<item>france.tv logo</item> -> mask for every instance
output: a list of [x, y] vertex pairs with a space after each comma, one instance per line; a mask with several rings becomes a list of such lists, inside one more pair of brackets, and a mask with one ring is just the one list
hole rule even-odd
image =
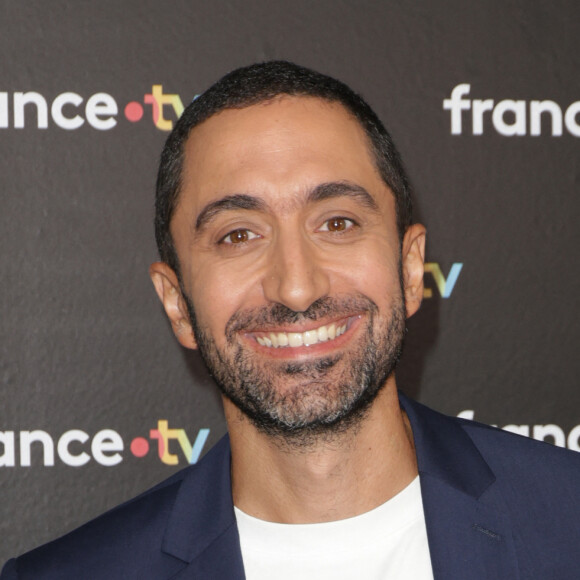
[[[67, 130], [75, 130], [87, 125], [101, 131], [110, 130], [117, 126], [121, 107], [113, 96], [104, 92], [98, 92], [86, 98], [76, 92], [62, 92], [51, 101], [37, 91], [19, 92], [0, 91], [0, 129], [23, 129], [27, 128], [46, 129], [51, 125]], [[133, 124], [145, 119], [150, 119], [155, 127], [162, 131], [170, 131], [173, 127], [174, 120], [180, 117], [184, 109], [183, 102], [178, 94], [165, 94], [161, 84], [153, 84], [150, 92], [143, 95], [143, 101], [130, 101], [122, 107], [125, 118]]]
[[[103, 429], [91, 436], [81, 429], [72, 429], [63, 433], [56, 439], [45, 430], [0, 431], [0, 467], [30, 467], [34, 465], [54, 466], [57, 458], [64, 464], [73, 467], [81, 467], [92, 461], [104, 466], [115, 466], [123, 461], [126, 447], [123, 437], [114, 429]], [[158, 460], [167, 465], [179, 465], [184, 459], [186, 464], [195, 464], [199, 459], [207, 441], [210, 432], [208, 428], [199, 429], [195, 438], [190, 440], [185, 429], [169, 428], [168, 420], [158, 420], [157, 428], [149, 430], [149, 437], [134, 437], [129, 444], [129, 451], [135, 458], [142, 458], [148, 455], [150, 451], [157, 451]]]

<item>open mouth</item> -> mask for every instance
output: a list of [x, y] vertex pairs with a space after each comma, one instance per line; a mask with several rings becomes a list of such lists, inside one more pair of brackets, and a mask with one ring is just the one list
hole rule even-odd
[[260, 332], [252, 333], [256, 341], [262, 346], [273, 348], [296, 348], [306, 346], [306, 347], [334, 340], [343, 334], [350, 328], [354, 321], [361, 317], [357, 315], [314, 328], [301, 332]]

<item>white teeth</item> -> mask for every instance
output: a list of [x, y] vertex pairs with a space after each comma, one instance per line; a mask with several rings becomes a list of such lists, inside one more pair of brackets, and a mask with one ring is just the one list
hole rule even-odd
[[303, 333], [303, 341], [305, 346], [309, 346], [318, 343], [318, 334], [317, 330], [313, 330], [311, 331], [307, 331]]
[[303, 337], [301, 333], [288, 333], [288, 339], [290, 348], [291, 347], [298, 347], [303, 345]]
[[288, 346], [292, 347], [309, 346], [315, 345], [319, 342], [324, 342], [335, 339], [345, 333], [347, 329], [347, 323], [337, 327], [336, 323], [331, 323], [330, 325], [324, 326], [301, 333], [292, 332], [288, 333], [281, 332], [277, 333], [272, 332], [267, 336], [256, 337], [257, 342], [262, 346], [278, 348]]
[[328, 327], [328, 338], [332, 340], [332, 339], [336, 338], [336, 327], [334, 323], [333, 323], [329, 326]]

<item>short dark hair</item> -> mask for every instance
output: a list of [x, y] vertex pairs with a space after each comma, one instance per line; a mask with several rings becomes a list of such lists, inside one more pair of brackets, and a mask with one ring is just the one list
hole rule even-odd
[[271, 100], [282, 95], [320, 98], [326, 101], [339, 103], [356, 118], [368, 137], [380, 176], [395, 195], [398, 234], [401, 240], [412, 219], [412, 207], [410, 185], [399, 154], [388, 131], [364, 99], [343, 83], [333, 78], [287, 61], [269, 61], [237, 69], [226, 75], [195, 99], [184, 111], [167, 139], [161, 157], [157, 181], [155, 209], [155, 235], [160, 256], [179, 276], [179, 264], [170, 230], [170, 225], [182, 185], [183, 164], [185, 143], [192, 129], [214, 115], [226, 109], [240, 109]]

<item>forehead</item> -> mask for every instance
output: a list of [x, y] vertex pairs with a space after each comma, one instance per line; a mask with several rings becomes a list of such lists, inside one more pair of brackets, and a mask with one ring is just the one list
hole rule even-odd
[[372, 192], [389, 191], [380, 177], [370, 149], [369, 139], [358, 122], [342, 105], [316, 98], [283, 96], [267, 102], [240, 109], [228, 109], [220, 112], [193, 129], [185, 145], [182, 188], [179, 206], [189, 206], [192, 210], [226, 195], [245, 193], [268, 196], [270, 202], [291, 204], [303, 193], [324, 182], [347, 181], [358, 184]]

